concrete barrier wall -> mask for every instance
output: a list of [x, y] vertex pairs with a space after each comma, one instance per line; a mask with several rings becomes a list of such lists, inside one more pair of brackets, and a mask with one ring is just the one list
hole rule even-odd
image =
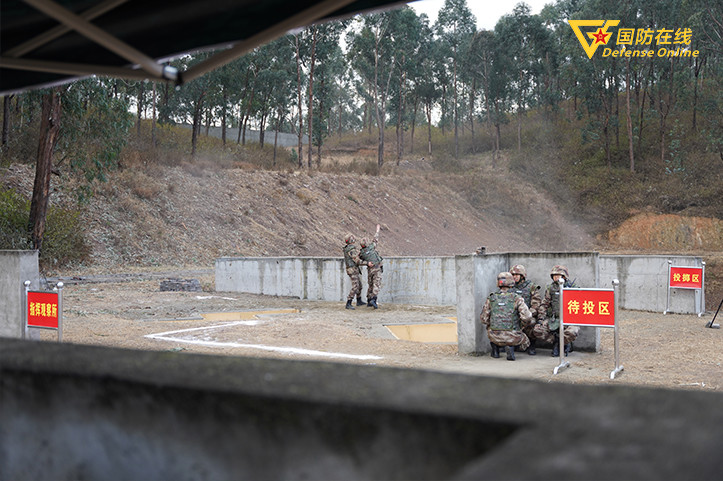
[[[667, 291], [667, 262], [670, 258], [675, 266], [701, 266], [703, 261], [699, 257], [633, 256], [602, 256], [595, 252], [550, 253], [504, 253], [479, 256], [474, 255], [451, 257], [394, 257], [386, 259], [380, 302], [407, 304], [454, 305], [457, 309], [459, 352], [467, 354], [483, 354], [490, 351], [489, 341], [478, 319], [486, 297], [496, 289], [496, 275], [516, 264], [525, 265], [530, 280], [544, 289], [551, 282], [550, 273], [552, 266], [561, 264], [566, 266], [577, 288], [611, 288], [613, 278], [621, 281], [618, 302], [619, 308], [658, 311], [665, 310]], [[350, 283], [340, 258], [221, 258], [216, 261], [216, 290], [223, 291], [297, 297], [310, 300], [343, 301], [350, 290]], [[678, 289], [671, 292], [671, 312], [697, 313], [693, 290]], [[586, 351], [598, 351], [600, 347], [600, 332], [598, 328], [581, 327], [575, 348]], [[366, 296], [366, 275], [364, 270], [363, 281]]]
[[619, 385], [589, 386], [327, 362], [308, 362], [105, 348], [0, 338], [0, 479], [5, 480], [259, 480], [341, 479], [345, 480], [582, 479], [719, 479], [723, 468], [720, 448], [723, 443], [723, 394], [707, 391], [645, 389]]
[[22, 338], [24, 333], [23, 316], [25, 289], [23, 284], [26, 279], [31, 281], [31, 290], [39, 289], [38, 251], [18, 250], [0, 250], [0, 337]]
[[[666, 307], [668, 292], [668, 260], [672, 261], [672, 266], [699, 267], [703, 266], [702, 258], [698, 257], [684, 256], [600, 255], [600, 275], [602, 286], [609, 286], [616, 277], [620, 282], [618, 305], [625, 309], [663, 312]], [[686, 314], [699, 312], [698, 308], [704, 296], [702, 292], [689, 289], [672, 289], [670, 293], [670, 307], [669, 312]]]
[[[550, 270], [554, 265], [561, 264], [566, 266], [577, 287], [598, 287], [599, 272], [598, 267], [598, 253], [582, 252], [578, 253], [509, 253], [478, 256], [457, 256], [455, 260], [457, 265], [457, 296], [458, 348], [460, 353], [471, 354], [485, 354], [491, 350], [485, 329], [481, 326], [479, 317], [488, 294], [497, 290], [496, 279], [499, 272], [508, 271], [514, 264], [521, 264], [525, 266], [529, 279], [544, 290], [547, 284], [551, 283]], [[579, 337], [575, 342], [576, 349], [588, 351], [598, 351], [600, 346], [599, 328], [581, 328]]]
[[[336, 258], [290, 258], [221, 258], [216, 260], [216, 290], [227, 292], [240, 292], [269, 295], [297, 297], [302, 299], [328, 301], [344, 301], [351, 288], [351, 283], [345, 272], [342, 259]], [[379, 303], [421, 303], [429, 305], [454, 305], [456, 298], [454, 257], [391, 257], [385, 259]], [[367, 291], [366, 269], [362, 269], [363, 297]]]

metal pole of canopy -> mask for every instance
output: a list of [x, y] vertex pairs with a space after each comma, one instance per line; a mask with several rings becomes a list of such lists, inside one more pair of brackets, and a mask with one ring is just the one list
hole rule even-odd
[[[34, 38], [27, 41], [7, 51], [4, 56], [18, 58], [50, 42], [72, 30], [71, 28], [65, 25], [59, 25]], [[92, 20], [117, 7], [127, 2], [129, 0], [109, 0], [87, 10], [79, 16], [86, 21]]]
[[49, 0], [23, 0], [27, 3], [44, 13], [50, 16], [91, 40], [106, 48], [132, 63], [140, 65], [142, 69], [157, 78], [163, 78], [173, 80], [177, 80], [177, 71], [173, 69], [168, 69], [156, 62], [151, 58], [122, 41], [99, 28], [77, 15]]

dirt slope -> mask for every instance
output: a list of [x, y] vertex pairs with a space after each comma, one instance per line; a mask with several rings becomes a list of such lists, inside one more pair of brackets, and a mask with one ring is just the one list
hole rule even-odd
[[[168, 266], [213, 265], [215, 258], [229, 256], [340, 256], [343, 236], [349, 231], [360, 237], [372, 233], [377, 222], [382, 226], [380, 250], [384, 256], [449, 255], [472, 253], [482, 245], [490, 252], [524, 250], [573, 250], [590, 248], [592, 238], [570, 222], [538, 192], [527, 184], [514, 203], [509, 180], [501, 170], [482, 165], [471, 175], [480, 177], [470, 184], [470, 176], [443, 175], [429, 170], [429, 166], [407, 162], [391, 175], [376, 176], [299, 171], [291, 172], [257, 171], [193, 166], [129, 168], [112, 174], [107, 183], [95, 185], [95, 195], [82, 211], [91, 245], [93, 266], [104, 270], [159, 265]], [[30, 196], [33, 174], [29, 166], [14, 165], [3, 174], [3, 182]], [[68, 190], [74, 186], [55, 176], [52, 202], [70, 205]]]

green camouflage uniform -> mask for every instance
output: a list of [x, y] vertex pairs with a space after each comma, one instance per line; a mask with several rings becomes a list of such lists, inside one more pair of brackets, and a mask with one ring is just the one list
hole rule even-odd
[[[383, 259], [376, 250], [376, 246], [378, 242], [378, 238], [376, 235], [372, 242], [362, 248], [360, 254], [360, 258], [367, 266], [368, 280], [368, 284], [367, 299], [376, 298], [381, 288], [382, 282], [382, 271], [383, 273], [382, 263]], [[372, 266], [367, 265], [371, 261]]]
[[525, 279], [516, 284], [510, 290], [521, 296], [528, 307], [533, 317], [532, 322], [524, 326], [523, 327], [523, 332], [532, 340], [536, 337], [533, 333], [538, 310], [541, 302], [540, 291], [540, 286], [536, 286], [530, 281]]
[[520, 346], [520, 350], [526, 350], [530, 344], [530, 340], [522, 329], [532, 321], [533, 317], [523, 298], [515, 292], [510, 290], [502, 290], [490, 294], [485, 303], [480, 318], [487, 329], [489, 341], [499, 346]]
[[351, 301], [356, 297], [361, 297], [362, 288], [361, 275], [361, 260], [355, 244], [351, 243], [343, 246], [344, 260], [346, 271], [350, 278], [352, 286], [350, 291], [347, 297], [347, 301]]
[[[534, 334], [537, 339], [545, 343], [553, 343], [555, 340], [555, 334], [559, 332], [559, 328], [560, 322], [559, 318], [560, 306], [560, 285], [554, 282], [546, 287], [545, 295], [538, 309], [537, 314], [538, 323], [534, 326]], [[569, 344], [575, 340], [579, 333], [579, 327], [575, 326], [564, 326], [564, 344]], [[566, 287], [570, 287], [566, 282]]]

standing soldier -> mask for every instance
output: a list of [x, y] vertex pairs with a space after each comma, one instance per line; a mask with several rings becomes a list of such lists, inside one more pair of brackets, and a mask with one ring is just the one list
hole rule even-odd
[[362, 240], [360, 244], [362, 248], [360, 253], [360, 257], [363, 263], [367, 265], [368, 280], [367, 305], [376, 309], [378, 308], [377, 301], [378, 293], [381, 287], [383, 268], [382, 263], [383, 259], [376, 250], [380, 228], [380, 224], [377, 224], [375, 234], [373, 239], [370, 243], [366, 238]]
[[500, 272], [497, 277], [498, 281], [499, 291], [490, 294], [484, 305], [480, 318], [482, 322], [486, 327], [492, 350], [492, 358], [500, 358], [499, 347], [505, 346], [507, 354], [507, 360], [515, 361], [515, 346], [519, 346], [522, 351], [529, 347], [529, 339], [522, 329], [526, 325], [532, 321], [533, 317], [522, 297], [511, 289], [515, 283], [512, 275], [508, 272]]
[[362, 285], [361, 280], [361, 269], [360, 265], [362, 262], [359, 256], [355, 243], [355, 238], [352, 234], [348, 234], [345, 238], [345, 245], [343, 248], [344, 258], [344, 262], [346, 269], [346, 273], [350, 276], [352, 286], [347, 298], [346, 309], [356, 309], [351, 305], [355, 295], [357, 300], [357, 306], [366, 305], [361, 298]]
[[[564, 278], [564, 287], [568, 288], [574, 286], [569, 281], [569, 274], [567, 268], [562, 265], [555, 265], [551, 271], [552, 284], [547, 286], [544, 297], [538, 309], [537, 318], [538, 322], [534, 329], [535, 337], [543, 342], [553, 342], [552, 353], [553, 358], [560, 355], [559, 349], [560, 307], [560, 287], [559, 282], [560, 278]], [[564, 337], [564, 353], [566, 357], [572, 350], [572, 342], [577, 338], [579, 331], [579, 327], [575, 326], [565, 326], [563, 335]]]
[[540, 286], [535, 285], [530, 281], [526, 279], [527, 276], [525, 267], [522, 265], [515, 265], [510, 270], [515, 282], [515, 284], [512, 290], [522, 297], [532, 314], [533, 318], [530, 324], [523, 326], [523, 332], [527, 335], [530, 340], [530, 345], [527, 351], [529, 356], [536, 355], [536, 340], [533, 332], [536, 321], [537, 311], [541, 302], [540, 291]]

